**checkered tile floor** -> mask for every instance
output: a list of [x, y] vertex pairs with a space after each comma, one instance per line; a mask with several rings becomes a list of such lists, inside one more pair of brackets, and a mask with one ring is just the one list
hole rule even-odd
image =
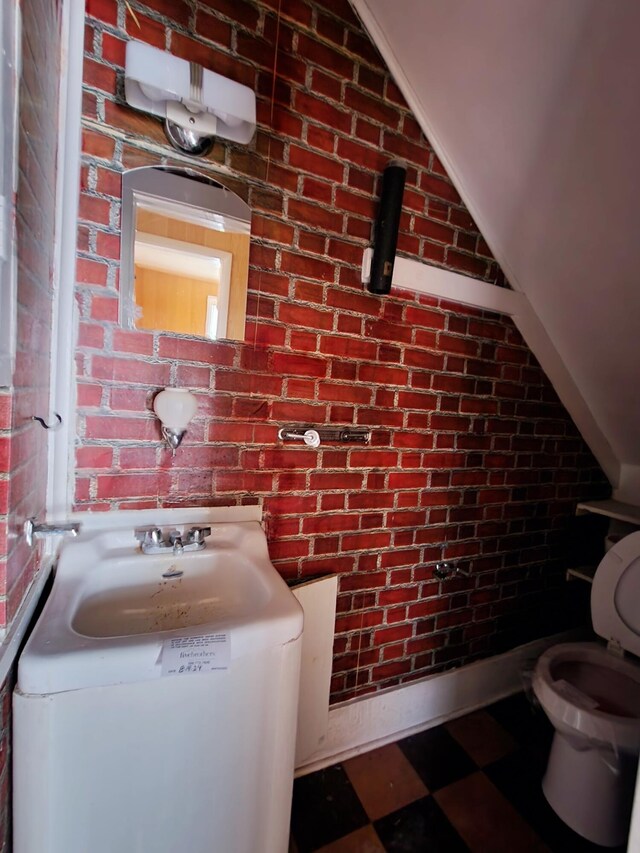
[[475, 853], [593, 853], [605, 850], [584, 840], [560, 821], [545, 801], [540, 785], [552, 736], [551, 728], [543, 713], [534, 709], [522, 693], [467, 716], [296, 780], [293, 799], [291, 853], [456, 853], [464, 851]]

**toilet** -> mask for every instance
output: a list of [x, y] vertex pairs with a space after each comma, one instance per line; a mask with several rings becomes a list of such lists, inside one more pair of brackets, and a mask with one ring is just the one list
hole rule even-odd
[[[640, 534], [639, 530], [623, 538], [607, 552], [596, 570], [591, 591], [591, 611], [594, 632], [607, 641], [607, 646], [593, 642], [559, 644], [550, 648], [538, 660], [533, 677], [533, 690], [555, 731], [547, 768], [542, 785], [545, 797], [558, 816], [576, 832], [596, 844], [612, 847], [625, 843], [631, 813], [640, 745], [640, 649]], [[636, 659], [622, 657], [624, 651], [631, 653]]]

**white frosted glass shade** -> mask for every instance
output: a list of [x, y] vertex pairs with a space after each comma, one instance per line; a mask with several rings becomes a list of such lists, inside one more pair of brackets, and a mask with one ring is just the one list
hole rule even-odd
[[197, 399], [188, 389], [174, 388], [166, 388], [155, 396], [153, 404], [154, 411], [164, 427], [176, 431], [184, 431], [197, 410]]
[[128, 40], [126, 48], [125, 99], [133, 107], [152, 114], [170, 118], [181, 126], [201, 133], [205, 132], [246, 144], [252, 139], [256, 125], [256, 97], [252, 89], [207, 69], [201, 69], [200, 86], [196, 93], [191, 83], [192, 70], [189, 62], [163, 50], [135, 40]]

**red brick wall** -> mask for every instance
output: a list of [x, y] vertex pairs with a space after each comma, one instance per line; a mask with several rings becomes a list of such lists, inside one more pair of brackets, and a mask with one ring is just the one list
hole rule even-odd
[[22, 4], [23, 32], [23, 69], [20, 83], [19, 172], [16, 205], [18, 272], [17, 347], [13, 386], [0, 395], [0, 628], [11, 621], [31, 581], [37, 565], [37, 553], [28, 549], [21, 534], [23, 521], [30, 516], [43, 514], [45, 507], [47, 433], [29, 418], [34, 414], [47, 417], [49, 409], [49, 376], [56, 175], [59, 23], [56, 5], [44, 0], [29, 0]]
[[[59, 70], [59, 5], [46, 0], [22, 0], [22, 74], [20, 82], [19, 173], [16, 207], [18, 270], [17, 354], [12, 387], [0, 393], [0, 629], [9, 624], [17, 611], [38, 567], [38, 553], [27, 548], [21, 534], [24, 520], [33, 515], [43, 516], [45, 509], [47, 442], [45, 430], [29, 419], [33, 413], [47, 417], [49, 409], [49, 378], [54, 232]], [[0, 688], [0, 852], [9, 851], [10, 769], [10, 703], [12, 680], [12, 675]]]
[[[193, 3], [153, 0], [135, 9], [141, 28], [116, 0], [89, 0], [86, 32], [83, 183], [80, 206], [77, 300], [80, 307], [76, 507], [96, 509], [199, 503], [264, 502], [272, 560], [285, 577], [338, 571], [340, 578], [333, 686], [334, 700], [403, 682], [484, 656], [564, 627], [562, 543], [576, 500], [602, 494], [604, 478], [525, 344], [507, 319], [404, 292], [380, 299], [365, 293], [359, 281], [360, 254], [370, 239], [381, 170], [390, 157], [405, 156], [409, 165], [399, 247], [404, 254], [502, 285], [502, 273], [346, 0], [283, 0], [273, 110], [271, 104], [277, 2]], [[245, 196], [254, 211], [247, 343], [210, 342], [162, 333], [124, 331], [116, 325], [121, 169], [143, 164], [185, 162], [171, 152], [158, 122], [125, 106], [121, 84], [126, 38], [145, 39], [257, 89], [259, 130], [248, 148], [218, 142], [207, 160], [191, 161]], [[159, 444], [159, 427], [149, 408], [154, 391], [170, 382], [190, 387], [199, 395], [199, 412], [174, 460]], [[371, 448], [324, 445], [317, 450], [278, 444], [277, 427], [287, 422], [371, 426]], [[432, 576], [432, 565], [443, 556], [460, 559], [472, 577], [439, 584]]]

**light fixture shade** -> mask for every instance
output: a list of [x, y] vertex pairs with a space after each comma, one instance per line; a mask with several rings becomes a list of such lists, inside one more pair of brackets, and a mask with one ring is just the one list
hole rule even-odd
[[138, 41], [130, 40], [126, 48], [125, 96], [128, 103], [137, 109], [163, 117], [201, 135], [214, 135], [247, 144], [253, 136], [256, 125], [256, 95], [250, 88], [167, 52]]
[[166, 388], [156, 395], [153, 404], [154, 411], [165, 429], [175, 432], [183, 432], [197, 411], [197, 399], [189, 390], [180, 388]]

